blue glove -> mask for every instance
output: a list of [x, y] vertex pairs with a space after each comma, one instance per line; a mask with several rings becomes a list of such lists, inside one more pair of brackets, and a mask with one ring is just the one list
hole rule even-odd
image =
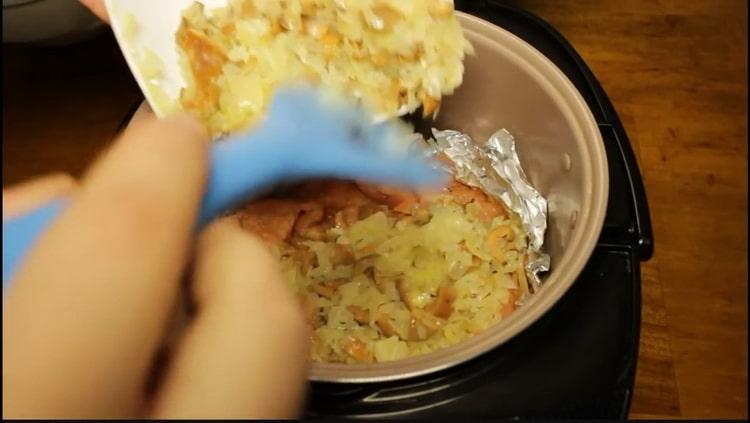
[[[258, 127], [248, 134], [236, 134], [229, 139], [217, 142], [212, 146], [209, 179], [196, 224], [196, 231], [237, 205], [282, 182], [292, 182], [314, 177], [351, 179], [404, 186], [437, 185], [444, 182], [444, 175], [433, 167], [416, 150], [403, 150], [405, 133], [401, 127], [392, 122], [372, 124], [372, 118], [359, 108], [342, 100], [326, 99], [316, 91], [305, 87], [280, 91], [272, 103], [267, 117]], [[17, 267], [38, 238], [64, 208], [68, 201], [64, 199], [46, 204], [28, 213], [3, 222], [3, 285], [4, 289]]]

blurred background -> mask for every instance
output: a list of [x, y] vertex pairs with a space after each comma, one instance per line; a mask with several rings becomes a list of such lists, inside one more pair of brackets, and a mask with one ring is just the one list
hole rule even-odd
[[3, 0], [3, 43], [32, 43], [46, 45], [65, 45], [92, 38], [105, 30], [105, 25], [94, 16], [76, 0]]
[[[747, 418], [747, 0], [568, 0], [517, 0], [508, 1], [545, 19], [567, 37], [599, 79], [617, 109], [636, 152], [649, 199], [656, 241], [655, 258], [642, 265], [643, 303], [640, 355], [631, 418]], [[139, 102], [140, 95], [109, 31], [74, 0], [3, 0], [3, 187], [51, 171], [65, 171], [77, 176], [115, 135], [128, 111]]]

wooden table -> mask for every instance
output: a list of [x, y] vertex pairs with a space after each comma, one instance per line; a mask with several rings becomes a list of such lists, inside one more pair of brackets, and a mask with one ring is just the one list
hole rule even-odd
[[[549, 21], [570, 40], [599, 78], [614, 103], [633, 142], [648, 193], [655, 232], [656, 254], [643, 268], [643, 330], [632, 417], [747, 418], [747, 2], [743, 0], [515, 0], [519, 4]], [[114, 134], [123, 116], [138, 98], [138, 92], [109, 37], [61, 50], [4, 48], [3, 186], [46, 172], [60, 170], [79, 175]]]
[[565, 1], [519, 0], [518, 4], [545, 18], [568, 38], [596, 74], [615, 105], [633, 143], [646, 186], [654, 226], [656, 251], [654, 258], [643, 266], [643, 317], [641, 347], [634, 400], [631, 409], [632, 417], [747, 417], [747, 2], [742, 0], [618, 1]]

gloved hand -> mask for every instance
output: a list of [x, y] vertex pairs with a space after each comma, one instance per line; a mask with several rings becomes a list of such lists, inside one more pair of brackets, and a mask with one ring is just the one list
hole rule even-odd
[[[403, 186], [436, 186], [443, 182], [443, 175], [429, 164], [417, 150], [409, 150], [404, 138], [409, 135], [393, 122], [373, 124], [371, 116], [347, 101], [326, 97], [311, 88], [296, 87], [280, 91], [270, 106], [268, 117], [257, 128], [216, 143], [211, 149], [210, 172], [196, 224], [197, 230], [241, 201], [245, 201], [279, 183], [316, 177], [325, 178], [332, 177]], [[26, 214], [3, 222], [3, 283], [5, 288], [16, 267], [37, 238], [66, 206], [68, 199], [58, 199]], [[180, 160], [164, 156], [163, 160]]]

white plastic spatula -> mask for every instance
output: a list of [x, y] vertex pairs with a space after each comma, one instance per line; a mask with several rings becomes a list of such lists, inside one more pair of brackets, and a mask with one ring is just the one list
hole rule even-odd
[[[245, 134], [234, 134], [212, 146], [209, 178], [196, 225], [198, 229], [239, 203], [278, 183], [317, 177], [332, 177], [406, 186], [436, 185], [444, 181], [443, 175], [427, 162], [423, 155], [394, 147], [403, 146], [407, 135], [402, 128], [391, 121], [373, 124], [373, 117], [346, 99], [325, 98], [316, 90], [305, 87], [282, 88], [275, 96], [266, 117], [254, 128]], [[108, 0], [107, 5], [119, 41], [125, 36], [123, 49], [133, 72], [157, 115], [163, 116], [171, 112], [159, 96], [163, 94], [176, 99], [183, 84], [177, 63], [174, 38], [182, 8], [190, 4], [192, 0]], [[3, 284], [4, 288], [30, 248], [43, 232], [66, 207], [68, 201], [64, 199], [43, 205], [27, 214], [3, 221]], [[145, 45], [160, 57], [164, 67], [159, 81], [152, 80], [153, 70], [138, 64]], [[135, 38], [126, 25], [132, 25], [133, 18], [138, 28]], [[152, 88], [158, 86], [158, 95]], [[226, 2], [206, 2], [215, 4]]]

